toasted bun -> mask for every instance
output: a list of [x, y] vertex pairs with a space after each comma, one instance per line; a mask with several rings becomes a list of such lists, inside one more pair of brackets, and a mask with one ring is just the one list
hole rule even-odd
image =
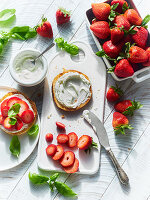
[[74, 70], [64, 70], [63, 73], [58, 74], [54, 79], [52, 83], [52, 88], [53, 98], [56, 105], [61, 109], [65, 111], [74, 111], [78, 110], [86, 105], [90, 100], [92, 96], [92, 89], [90, 86], [90, 90], [91, 96], [86, 100], [87, 101], [83, 103], [78, 106], [79, 107], [74, 108], [70, 108], [66, 107], [58, 102], [55, 95], [55, 85], [58, 79], [66, 73], [72, 72], [76, 72], [83, 75], [88, 81], [90, 81], [88, 77], [84, 74], [78, 71]]
[[8, 93], [0, 99], [0, 103], [6, 99], [7, 97], [17, 94], [22, 94], [20, 95], [24, 96], [24, 98], [28, 100], [33, 110], [35, 118], [34, 119], [32, 123], [28, 124], [28, 127], [26, 127], [22, 129], [19, 131], [14, 131], [12, 132], [7, 130], [7, 129], [1, 127], [4, 125], [0, 125], [0, 129], [1, 129], [5, 132], [11, 135], [20, 135], [25, 133], [33, 126], [36, 121], [37, 117], [37, 109], [35, 103], [31, 100], [25, 95], [22, 93], [18, 91], [13, 91], [15, 92], [10, 92]]

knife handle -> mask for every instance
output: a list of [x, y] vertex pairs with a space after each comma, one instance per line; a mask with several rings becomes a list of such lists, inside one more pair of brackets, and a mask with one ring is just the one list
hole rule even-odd
[[127, 175], [123, 169], [122, 169], [115, 156], [111, 149], [107, 150], [107, 152], [115, 167], [117, 172], [117, 174], [121, 183], [125, 185], [127, 185], [129, 181], [129, 179]]

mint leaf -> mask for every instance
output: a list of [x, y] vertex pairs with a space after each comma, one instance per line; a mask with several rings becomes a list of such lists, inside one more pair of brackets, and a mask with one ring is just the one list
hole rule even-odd
[[0, 12], [0, 24], [2, 24], [6, 25], [13, 19], [15, 19], [15, 14], [16, 10], [14, 9], [6, 9]]
[[9, 121], [9, 124], [14, 125], [16, 124], [17, 120], [15, 117], [11, 117]]
[[37, 136], [37, 135], [39, 131], [39, 125], [38, 124], [34, 124], [28, 131], [28, 133], [27, 131], [28, 135], [33, 136]]
[[30, 171], [28, 175], [30, 181], [34, 184], [41, 184], [48, 183], [46, 182], [50, 179], [48, 177], [34, 173], [31, 174]]
[[9, 148], [11, 152], [14, 156], [19, 157], [20, 153], [20, 142], [18, 138], [18, 136], [13, 136], [11, 141], [10, 144]]
[[19, 112], [20, 108], [20, 104], [16, 103], [9, 109], [8, 113], [8, 117], [12, 117], [17, 115]]
[[50, 180], [53, 181], [57, 181], [55, 180], [59, 177], [59, 173], [57, 173], [53, 174], [51, 177], [50, 175]]
[[54, 181], [54, 185], [60, 194], [64, 195], [62, 196], [71, 197], [78, 195], [77, 194], [73, 192], [73, 190], [64, 183], [56, 181], [55, 183]]

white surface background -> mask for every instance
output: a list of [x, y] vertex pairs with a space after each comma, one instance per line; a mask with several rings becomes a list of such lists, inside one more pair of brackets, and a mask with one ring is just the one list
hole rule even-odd
[[[122, 135], [115, 136], [111, 124], [113, 111], [113, 106], [106, 101], [104, 119], [106, 129], [107, 129], [111, 147], [119, 161], [122, 164], [130, 179], [130, 186], [125, 188], [121, 186], [117, 178], [113, 167], [103, 149], [101, 153], [101, 163], [100, 170], [96, 174], [91, 176], [83, 175], [69, 175], [63, 174], [60, 179], [68, 183], [78, 195], [78, 200], [113, 200], [143, 200], [150, 199], [150, 137], [150, 111], [149, 113], [150, 105], [150, 79], [139, 84], [128, 81], [120, 83], [125, 92], [125, 98], [132, 99], [135, 97], [144, 104], [143, 108], [138, 111], [136, 111], [135, 116], [130, 119], [130, 123], [135, 127], [126, 136]], [[31, 0], [3, 0], [0, 5], [0, 9], [12, 8], [16, 8], [16, 25], [26, 25], [35, 26], [40, 20], [43, 14], [48, 18], [52, 25], [54, 33], [54, 37], [62, 36], [67, 40], [81, 40], [86, 43], [90, 44], [95, 52], [97, 51], [95, 44], [86, 26], [85, 19], [85, 11], [89, 8], [92, 1], [84, 0]], [[51, 199], [67, 199], [60, 196], [55, 193], [52, 194], [47, 185], [39, 186], [35, 186], [29, 183], [28, 176], [29, 171], [43, 173], [37, 169], [37, 147], [30, 157], [22, 164], [18, 167], [11, 170], [0, 173], [0, 199], [4, 200], [5, 199], [14, 200], [19, 199], [23, 200], [30, 199], [35, 200], [40, 199], [44, 200]], [[36, 101], [40, 113], [41, 110], [43, 88], [43, 84], [37, 87], [33, 87], [29, 89], [20, 87], [14, 82], [9, 73], [8, 66], [11, 56], [19, 49], [27, 47], [34, 47], [40, 50], [47, 47], [49, 43], [49, 40], [38, 37], [35, 39], [24, 42], [16, 41], [6, 46], [4, 53], [0, 57], [0, 85], [4, 85], [14, 87], [24, 92]], [[59, 5], [72, 10], [72, 22], [59, 27], [56, 25], [55, 18], [55, 13]], [[147, 0], [133, 0], [143, 18], [149, 12], [150, 8], [150, 2]], [[57, 50], [55, 47], [45, 55], [49, 60], [53, 57]], [[109, 74], [107, 82], [108, 87], [114, 83], [112, 78]]]

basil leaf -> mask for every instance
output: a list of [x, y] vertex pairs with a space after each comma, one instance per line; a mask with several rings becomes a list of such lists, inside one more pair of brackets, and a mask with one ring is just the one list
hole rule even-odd
[[54, 192], [54, 182], [53, 184], [50, 180], [49, 183], [49, 187], [52, 192]]
[[145, 26], [150, 20], [150, 15], [147, 15], [143, 20], [141, 26]]
[[27, 39], [32, 38], [36, 36], [37, 34], [36, 30], [30, 27], [29, 28], [29, 29], [25, 36], [24, 35], [25, 39]]
[[62, 48], [64, 44], [64, 39], [60, 37], [58, 38], [56, 38], [55, 41], [60, 49], [61, 48]]
[[63, 195], [64, 196], [72, 197], [77, 195], [77, 194], [73, 192], [73, 190], [64, 183], [56, 181], [55, 183], [54, 181], [54, 184], [59, 193]]
[[38, 124], [34, 124], [28, 131], [28, 135], [33, 136], [37, 136], [38, 132], [39, 132], [39, 128]]
[[51, 177], [50, 175], [50, 180], [53, 181], [57, 181], [55, 180], [59, 177], [59, 173], [57, 173], [53, 174]]
[[11, 117], [9, 121], [9, 124], [14, 125], [16, 124], [17, 120], [15, 117]]
[[21, 106], [19, 105], [21, 104], [16, 103], [9, 109], [8, 113], [8, 117], [10, 117], [10, 118], [17, 115], [19, 112]]
[[50, 179], [48, 177], [34, 173], [32, 174], [29, 172], [28, 176], [30, 181], [34, 184], [39, 184], [48, 183], [46, 182]]
[[11, 141], [10, 144], [9, 148], [12, 154], [15, 156], [19, 157], [20, 153], [20, 142], [18, 138], [18, 136], [13, 136]]
[[2, 22], [2, 24], [6, 23], [5, 24], [7, 23], [14, 18], [16, 10], [14, 9], [6, 9], [0, 12], [0, 25]]

